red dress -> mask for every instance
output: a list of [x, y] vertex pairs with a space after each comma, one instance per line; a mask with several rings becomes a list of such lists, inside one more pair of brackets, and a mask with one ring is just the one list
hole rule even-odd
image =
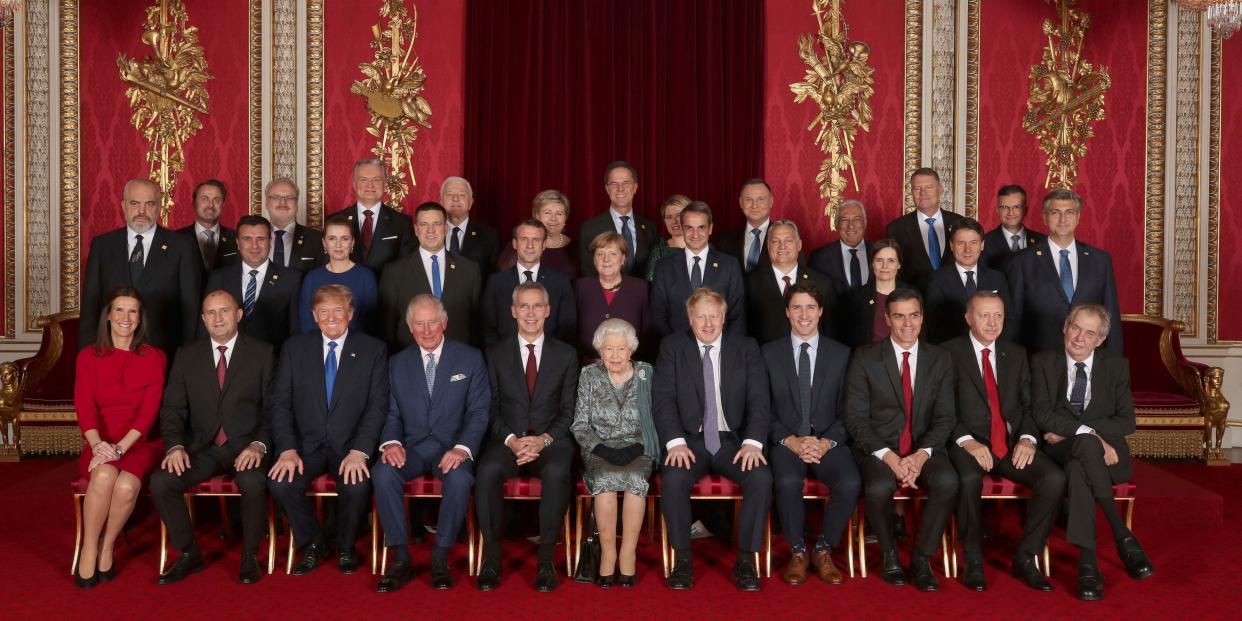
[[[92, 346], [80, 351], [76, 360], [75, 405], [78, 421], [82, 432], [97, 430], [102, 440], [113, 443], [118, 442], [132, 429], [138, 430], [143, 436], [118, 460], [110, 464], [143, 480], [156, 468], [164, 453], [162, 441], [148, 439], [160, 407], [165, 377], [165, 354], [156, 348], [143, 344], [141, 356], [126, 350], [115, 349], [100, 357]], [[93, 456], [88, 443], [83, 449], [79, 462], [80, 475], [88, 476], [87, 468]]]

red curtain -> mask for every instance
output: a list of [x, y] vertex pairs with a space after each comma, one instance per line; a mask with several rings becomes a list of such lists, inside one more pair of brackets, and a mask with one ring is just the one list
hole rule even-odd
[[468, 3], [466, 20], [465, 175], [474, 185], [477, 213], [505, 231], [528, 213], [531, 199], [539, 191], [555, 187], [572, 201], [570, 235], [584, 220], [608, 207], [602, 171], [610, 161], [623, 159], [638, 167], [640, 184], [635, 206], [640, 213], [653, 218], [666, 195], [679, 192], [712, 205], [718, 232], [742, 221], [736, 198], [740, 182], [763, 173], [763, 58], [764, 9], [762, 0], [508, 0], [504, 2], [477, 0]]

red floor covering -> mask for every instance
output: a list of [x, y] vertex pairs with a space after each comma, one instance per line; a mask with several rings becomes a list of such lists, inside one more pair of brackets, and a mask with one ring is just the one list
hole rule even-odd
[[[74, 588], [69, 572], [74, 522], [67, 482], [76, 471], [70, 461], [33, 460], [17, 464], [0, 464], [0, 586], [0, 619], [198, 619], [202, 618], [411, 619], [690, 619], [877, 618], [908, 614], [980, 618], [1017, 615], [1021, 618], [1219, 618], [1240, 585], [1233, 562], [1242, 545], [1242, 466], [1211, 468], [1190, 464], [1137, 464], [1135, 473], [1140, 489], [1134, 528], [1158, 568], [1154, 578], [1136, 583], [1125, 576], [1110, 543], [1101, 547], [1101, 565], [1107, 579], [1105, 601], [1085, 604], [1072, 597], [1076, 557], [1059, 529], [1053, 536], [1055, 592], [1044, 595], [1027, 589], [1008, 575], [1008, 560], [1019, 533], [1014, 509], [1003, 510], [1001, 531], [987, 543], [990, 590], [984, 594], [969, 592], [955, 581], [943, 579], [941, 593], [925, 594], [884, 584], [874, 575], [833, 587], [814, 580], [795, 589], [774, 578], [764, 581], [761, 594], [740, 594], [727, 576], [734, 556], [724, 540], [695, 541], [696, 588], [687, 592], [668, 591], [660, 577], [658, 544], [640, 543], [639, 583], [635, 589], [602, 591], [595, 587], [566, 581], [551, 595], [533, 591], [534, 546], [516, 537], [506, 544], [507, 562], [501, 588], [491, 593], [478, 593], [464, 573], [464, 545], [456, 549], [457, 588], [444, 593], [429, 589], [426, 548], [416, 550], [417, 580], [396, 594], [375, 594], [375, 578], [366, 572], [344, 577], [330, 564], [305, 577], [284, 576], [283, 569], [248, 588], [234, 582], [238, 561], [237, 541], [217, 541], [214, 506], [201, 505], [200, 541], [209, 563], [205, 571], [176, 586], [156, 586], [158, 526], [150, 510], [118, 548], [119, 579], [86, 592]], [[774, 574], [787, 558], [787, 549], [775, 535]], [[872, 545], [870, 559], [873, 565], [878, 558]], [[1110, 541], [1101, 524], [1101, 541]]]

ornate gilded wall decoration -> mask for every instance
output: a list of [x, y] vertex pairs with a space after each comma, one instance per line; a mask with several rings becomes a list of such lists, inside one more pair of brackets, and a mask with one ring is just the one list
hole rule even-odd
[[152, 53], [140, 62], [120, 54], [117, 63], [122, 81], [130, 85], [125, 92], [133, 112], [131, 123], [151, 145], [146, 157], [150, 164], [150, 179], [163, 189], [161, 220], [166, 225], [173, 206], [171, 192], [177, 173], [185, 168], [184, 143], [203, 126], [199, 116], [208, 114], [208, 94], [204, 84], [213, 77], [206, 72], [207, 66], [203, 48], [198, 43], [197, 28], [189, 25], [187, 13], [181, 0], [161, 0], [148, 8], [142, 42], [152, 48]]
[[851, 149], [859, 129], [868, 131], [873, 116], [869, 101], [874, 91], [872, 74], [875, 70], [867, 64], [871, 48], [862, 41], [848, 42], [848, 27], [841, 15], [841, 0], [812, 0], [812, 6], [819, 32], [801, 34], [798, 41], [799, 55], [807, 66], [803, 81], [790, 84], [797, 104], [811, 98], [820, 108], [807, 130], [815, 132], [814, 144], [826, 154], [816, 178], [821, 198], [826, 200], [824, 212], [830, 226], [834, 228], [835, 213], [848, 182], [847, 170], [856, 190], [859, 186]]
[[1104, 94], [1112, 84], [1107, 68], [1095, 66], [1080, 57], [1086, 30], [1092, 25], [1090, 15], [1077, 7], [1077, 0], [1045, 0], [1056, 4], [1059, 21], [1045, 20], [1042, 29], [1048, 41], [1040, 62], [1032, 66], [1030, 74], [1031, 92], [1028, 102], [1028, 111], [1023, 120], [1023, 128], [1035, 135], [1047, 157], [1048, 171], [1044, 187], [1072, 188], [1076, 184], [1078, 160], [1086, 155], [1086, 144], [1093, 135], [1092, 123], [1105, 119]]
[[385, 162], [388, 173], [388, 193], [393, 204], [398, 205], [416, 183], [413, 167], [413, 148], [419, 126], [430, 128], [431, 108], [422, 94], [426, 77], [418, 57], [414, 52], [414, 43], [417, 37], [417, 8], [407, 10], [404, 0], [385, 0], [379, 11], [381, 21], [372, 27], [374, 59], [358, 66], [364, 78], [353, 83], [350, 91], [363, 97], [371, 115], [371, 122], [366, 131], [378, 140], [371, 152]]

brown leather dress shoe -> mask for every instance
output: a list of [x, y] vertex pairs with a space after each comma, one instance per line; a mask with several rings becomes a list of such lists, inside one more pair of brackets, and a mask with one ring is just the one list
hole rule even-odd
[[807, 579], [807, 571], [810, 560], [805, 552], [796, 552], [792, 556], [783, 575], [783, 580], [788, 584], [796, 586], [805, 583]]
[[842, 584], [844, 580], [843, 575], [835, 565], [832, 558], [830, 549], [815, 551], [812, 560], [818, 576], [822, 580], [831, 584]]

